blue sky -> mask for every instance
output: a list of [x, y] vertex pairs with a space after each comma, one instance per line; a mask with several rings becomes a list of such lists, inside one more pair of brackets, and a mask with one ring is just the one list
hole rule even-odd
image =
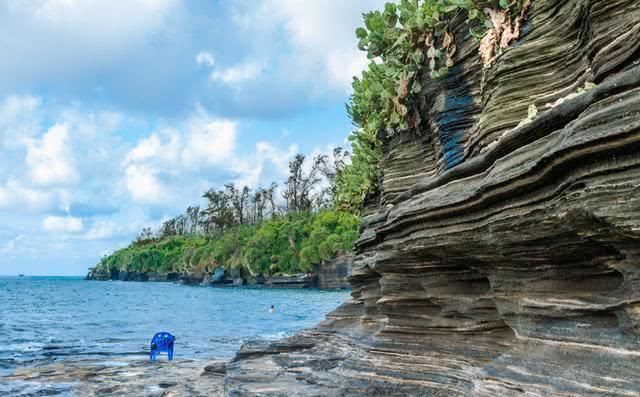
[[288, 159], [297, 152], [312, 154], [342, 145], [352, 127], [344, 109], [352, 77], [366, 66], [366, 59], [356, 48], [353, 31], [360, 25], [362, 13], [382, 6], [383, 0], [239, 0], [235, 1], [195, 0], [7, 0], [0, 2], [0, 204], [0, 274], [81, 275], [103, 255], [127, 244], [145, 226], [157, 226], [162, 220], [180, 213], [187, 205], [198, 204], [202, 190], [229, 182], [254, 186], [284, 179]]

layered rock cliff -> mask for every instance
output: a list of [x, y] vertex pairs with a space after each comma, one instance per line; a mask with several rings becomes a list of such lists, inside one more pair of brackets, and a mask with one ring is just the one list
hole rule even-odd
[[[351, 278], [353, 300], [339, 308], [322, 325], [282, 342], [246, 345], [229, 368], [226, 386], [231, 395], [382, 396], [640, 396], [640, 4], [635, 0], [534, 0], [521, 37], [486, 70], [480, 63], [477, 44], [461, 23], [455, 34], [458, 47], [456, 65], [444, 80], [425, 80], [421, 110], [424, 128], [416, 134], [387, 138], [377, 208], [365, 219]], [[538, 108], [538, 116], [521, 125], [532, 104]], [[596, 83], [596, 87], [576, 96], [585, 83]]]

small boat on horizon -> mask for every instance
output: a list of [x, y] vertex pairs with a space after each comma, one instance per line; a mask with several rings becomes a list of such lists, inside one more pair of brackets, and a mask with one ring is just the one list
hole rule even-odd
[[21, 273], [20, 272], [19, 277], [24, 277], [25, 275]]

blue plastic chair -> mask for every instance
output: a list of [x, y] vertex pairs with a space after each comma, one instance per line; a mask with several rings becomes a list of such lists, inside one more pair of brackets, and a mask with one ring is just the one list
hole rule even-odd
[[161, 352], [166, 351], [168, 354], [168, 359], [171, 361], [173, 358], [175, 337], [171, 334], [167, 332], [159, 332], [154, 335], [151, 342], [150, 349], [150, 357], [151, 361], [155, 361], [157, 356]]

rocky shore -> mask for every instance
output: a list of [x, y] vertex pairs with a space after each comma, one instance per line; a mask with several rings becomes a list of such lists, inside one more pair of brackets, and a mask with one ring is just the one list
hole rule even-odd
[[90, 280], [108, 281], [106, 280], [141, 282], [173, 282], [191, 285], [225, 287], [252, 286], [260, 286], [272, 288], [310, 288], [333, 289], [346, 289], [351, 288], [348, 279], [350, 275], [354, 257], [350, 254], [343, 253], [330, 260], [325, 260], [314, 266], [312, 272], [292, 275], [255, 276], [251, 275], [229, 275], [221, 268], [215, 268], [212, 274], [202, 273], [184, 273], [172, 272], [162, 273], [156, 272], [114, 271], [109, 274], [101, 274], [91, 270], [86, 278]]
[[[456, 64], [442, 80], [423, 80], [421, 114], [427, 125], [415, 135], [386, 137], [380, 194], [370, 200], [350, 279], [353, 301], [342, 306], [317, 327], [283, 341], [245, 345], [229, 366], [225, 383], [230, 396], [502, 396], [640, 396], [640, 116], [640, 5], [634, 0], [533, 0], [521, 38], [504, 51], [490, 69], [481, 65], [477, 44], [463, 22], [455, 26]], [[526, 116], [533, 105], [539, 114]]]
[[7, 388], [9, 395], [17, 397], [56, 395], [70, 395], [87, 397], [108, 396], [160, 396], [164, 397], [191, 396], [202, 396], [221, 397], [226, 396], [223, 382], [226, 364], [222, 360], [208, 362], [184, 360], [175, 360], [171, 362], [151, 362], [146, 357], [121, 359], [115, 362], [91, 359], [61, 361], [56, 363], [31, 367], [16, 371], [13, 375], [2, 379]]

